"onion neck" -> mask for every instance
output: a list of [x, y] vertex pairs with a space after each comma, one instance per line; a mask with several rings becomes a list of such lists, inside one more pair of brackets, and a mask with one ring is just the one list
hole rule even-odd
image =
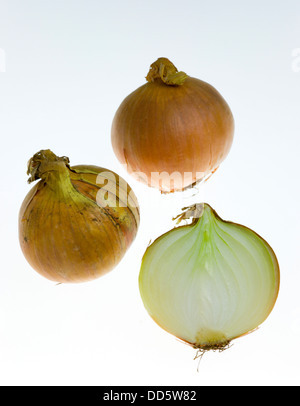
[[183, 212], [177, 216], [173, 218], [173, 220], [177, 220], [177, 224], [184, 220], [192, 220], [193, 223], [197, 223], [200, 218], [205, 214], [208, 214], [210, 211], [210, 206], [204, 203], [198, 203], [187, 207], [184, 207], [182, 210]]
[[40, 179], [50, 187], [53, 191], [62, 192], [68, 192], [74, 188], [71, 182], [70, 175], [69, 159], [66, 157], [59, 157], [54, 154], [51, 150], [42, 150], [37, 153], [29, 160], [27, 174], [29, 175], [28, 184], [36, 180]]
[[178, 86], [183, 84], [188, 75], [182, 71], [178, 72], [177, 68], [173, 64], [173, 63], [166, 58], [158, 58], [150, 67], [150, 69], [146, 77], [147, 82], [161, 81], [165, 84], [171, 86]]

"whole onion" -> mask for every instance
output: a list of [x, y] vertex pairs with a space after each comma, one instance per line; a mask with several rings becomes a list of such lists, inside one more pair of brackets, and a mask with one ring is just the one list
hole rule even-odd
[[234, 119], [228, 104], [217, 90], [209, 84], [201, 80], [188, 76], [183, 72], [178, 72], [174, 65], [166, 58], [159, 58], [151, 67], [146, 79], [147, 83], [143, 85], [126, 97], [119, 107], [114, 117], [111, 130], [112, 146], [118, 159], [135, 178], [166, 193], [184, 190], [205, 178], [215, 171], [227, 155], [232, 145], [234, 129]]
[[28, 165], [29, 183], [41, 179], [29, 192], [22, 203], [19, 216], [19, 237], [22, 250], [29, 264], [41, 275], [53, 281], [60, 282], [83, 282], [95, 279], [113, 269], [121, 260], [135, 238], [138, 228], [140, 219], [138, 202], [132, 190], [120, 176], [110, 170], [91, 165], [81, 165], [70, 167], [68, 157], [58, 157], [49, 150], [42, 150], [31, 158]]

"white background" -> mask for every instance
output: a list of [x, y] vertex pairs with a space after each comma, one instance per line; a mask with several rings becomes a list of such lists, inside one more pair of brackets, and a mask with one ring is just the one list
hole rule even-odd
[[[0, 0], [0, 41], [2, 68], [0, 72], [1, 193], [0, 349], [0, 385], [298, 385], [300, 381], [300, 300], [299, 189], [300, 87], [300, 4], [298, 0], [275, 1], [129, 0], [68, 0], [36, 1]], [[276, 252], [281, 268], [281, 290], [274, 310], [259, 330], [234, 341], [232, 347], [222, 353], [212, 352], [204, 356], [197, 371], [198, 362], [194, 361], [195, 351], [158, 327], [143, 308], [138, 289], [138, 276], [141, 258], [149, 242], [172, 227], [172, 219], [184, 205], [203, 200], [210, 204], [222, 218], [246, 225], [266, 239]], [[28, 159], [36, 152], [50, 147], [57, 155], [68, 155], [72, 164], [93, 164], [115, 170], [127, 180], [139, 198], [141, 209], [141, 224], [137, 238], [119, 266], [103, 278], [81, 285], [57, 285], [43, 278], [28, 265], [19, 247], [17, 228], [19, 207], [30, 187], [27, 183], [26, 167]], [[143, 84], [150, 64], [160, 56], [169, 57], [178, 68], [215, 86], [231, 106], [236, 124], [234, 144], [226, 160], [208, 182], [200, 187], [197, 196], [176, 195], [166, 197], [134, 181], [123, 169], [113, 154], [110, 142], [110, 128], [114, 113], [125, 96]]]

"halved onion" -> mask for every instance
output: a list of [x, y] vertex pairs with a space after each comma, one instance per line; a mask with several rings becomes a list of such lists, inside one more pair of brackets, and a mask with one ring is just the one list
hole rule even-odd
[[155, 240], [147, 249], [143, 257], [139, 278], [139, 288], [144, 305], [151, 316], [162, 328], [201, 351], [223, 349], [234, 339], [254, 330], [268, 317], [277, 299], [280, 278], [279, 267], [275, 254], [267, 242], [252, 230], [241, 225], [222, 220], [207, 203], [188, 208], [178, 219], [193, 218], [192, 223], [172, 229]]

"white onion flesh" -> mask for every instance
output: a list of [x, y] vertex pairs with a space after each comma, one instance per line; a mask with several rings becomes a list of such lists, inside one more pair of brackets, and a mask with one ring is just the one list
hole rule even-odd
[[143, 257], [139, 279], [140, 292], [145, 307], [153, 319], [165, 330], [197, 348], [210, 349], [222, 348], [232, 340], [257, 328], [269, 315], [276, 301], [279, 288], [279, 267], [275, 254], [266, 241], [250, 229], [240, 225], [222, 220], [209, 205], [204, 204], [202, 216], [191, 224], [175, 228], [161, 236], [148, 247]]

